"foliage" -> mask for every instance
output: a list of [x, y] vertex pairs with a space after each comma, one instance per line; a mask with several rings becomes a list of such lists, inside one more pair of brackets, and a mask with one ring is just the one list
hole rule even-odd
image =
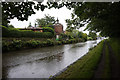
[[[13, 17], [17, 17], [18, 20], [27, 20], [29, 15], [30, 17], [33, 14], [35, 14], [35, 11], [33, 10], [37, 9], [38, 11], [40, 8], [42, 12], [45, 8], [50, 8], [48, 9], [55, 7], [53, 8], [58, 8], [58, 9], [64, 6], [65, 6], [69, 9], [73, 8], [74, 9], [74, 13], [72, 13], [72, 20], [69, 20], [70, 24], [71, 23], [71, 21], [74, 26], [70, 28], [78, 27], [77, 28], [84, 26], [87, 22], [89, 24], [86, 29], [90, 30], [91, 31], [101, 32], [104, 36], [115, 37], [119, 37], [120, 32], [119, 27], [120, 23], [120, 11], [119, 6], [120, 8], [120, 2], [113, 2], [115, 3], [109, 2], [102, 2], [98, 3], [94, 2], [87, 3], [89, 2], [66, 2], [62, 1], [61, 3], [53, 2], [47, 2], [47, 5], [44, 5], [40, 2], [36, 2], [36, 4], [33, 2], [3, 2], [2, 5], [2, 17], [3, 25], [7, 26], [5, 25], [10, 22], [9, 21], [9, 20], [15, 18]], [[77, 17], [74, 16], [78, 15], [77, 16]]]
[[91, 37], [87, 37], [87, 40], [93, 40], [93, 38]]
[[58, 45], [67, 44], [81, 42], [83, 41], [80, 39], [72, 39], [59, 41], [55, 41], [51, 39], [48, 39], [43, 41], [32, 39], [28, 40], [24, 40], [20, 38], [19, 39], [15, 38], [11, 38], [11, 40], [9, 39], [4, 38], [6, 39], [2, 40], [2, 51], [5, 52], [11, 51], [14, 50], [19, 50], [29, 48], [35, 48], [42, 47], [51, 46]]
[[47, 15], [45, 15], [45, 17], [41, 19], [36, 19], [36, 24], [37, 22], [38, 27], [49, 27], [54, 28], [53, 24], [55, 23], [55, 18], [51, 16]]
[[40, 46], [41, 42], [37, 40], [35, 41], [36, 40], [31, 40], [26, 42], [26, 47], [36, 48], [36, 47]]
[[59, 37], [59, 40], [65, 40], [70, 36], [64, 33], [61, 33]]
[[54, 45], [54, 41], [49, 39], [47, 39], [47, 45], [49, 46]]
[[49, 27], [43, 27], [43, 32], [51, 32], [54, 36], [55, 34], [55, 32], [53, 28]]
[[119, 60], [120, 63], [120, 38], [110, 38], [108, 41], [110, 45], [111, 46], [114, 53], [117, 58], [115, 59]]
[[78, 38], [78, 35], [79, 31], [77, 30], [73, 30], [71, 35], [73, 36], [71, 37]]
[[88, 36], [92, 38], [94, 40], [98, 39], [97, 38], [97, 34], [94, 32], [92, 32], [90, 31]]
[[120, 33], [119, 27], [120, 23], [119, 25], [120, 19], [117, 17], [120, 17], [120, 11], [119, 6], [120, 8], [120, 3], [118, 2], [112, 3], [108, 2], [110, 3], [84, 3], [80, 6], [77, 6], [75, 10], [75, 14], [83, 21], [87, 22], [90, 24], [87, 27], [88, 30], [93, 30], [99, 32], [100, 30], [102, 34], [106, 36], [113, 37], [117, 37], [117, 36], [119, 37], [118, 33], [119, 35]]
[[7, 27], [3, 26], [2, 27], [2, 37], [8, 37], [9, 36], [8, 32], [9, 34], [9, 29]]
[[[19, 38], [24, 37], [37, 38], [53, 38], [54, 36], [52, 32], [46, 32], [48, 31], [45, 32], [41, 32], [43, 33], [39, 32], [35, 32], [30, 30], [21, 30], [14, 28], [7, 28], [3, 26], [2, 27], [2, 37], [6, 37]], [[53, 29], [50, 29], [46, 28], [50, 31], [53, 31]]]
[[20, 30], [19, 30], [15, 28], [9, 28], [9, 33], [6, 34], [9, 34], [9, 37], [21, 37], [21, 33]]
[[73, 22], [69, 19], [64, 20], [66, 21], [67, 25], [66, 31], [71, 32], [73, 31], [74, 27], [72, 25]]
[[56, 41], [56, 43], [54, 44], [60, 45], [63, 43], [60, 41]]
[[21, 37], [36, 37], [35, 34], [36, 33], [30, 30], [22, 30], [20, 31], [21, 33]]
[[[75, 18], [73, 19], [66, 19], [67, 26], [66, 30], [70, 32], [71, 32], [75, 29], [78, 29], [84, 25], [81, 23], [79, 18]], [[74, 15], [73, 13], [72, 16]]]
[[85, 41], [87, 41], [87, 34], [85, 33], [84, 32], [82, 36]]
[[[109, 2], [99, 2], [101, 3], [93, 2], [88, 2], [90, 3], [86, 2], [85, 3], [83, 2], [72, 2], [68, 1], [70, 2], [62, 2], [61, 4], [54, 2], [50, 2], [50, 3], [48, 2], [49, 5], [48, 6], [49, 8], [53, 7], [60, 8], [64, 6], [64, 5], [69, 9], [73, 8], [74, 9], [74, 13], [72, 13], [72, 19], [67, 21], [71, 25], [69, 26], [68, 27], [73, 28], [77, 26], [78, 28], [84, 26], [86, 24], [88, 24], [87, 28], [85, 30], [87, 29], [91, 31], [101, 32], [101, 35], [112, 37], [120, 37], [120, 32], [119, 28], [120, 22], [119, 24], [120, 20], [120, 11], [119, 6], [120, 8], [120, 2], [113, 2], [115, 3]], [[70, 26], [73, 25], [75, 26], [72, 27]], [[77, 16], [77, 17], [74, 16], [78, 15]], [[70, 28], [69, 30], [71, 30]]]
[[81, 38], [85, 40], [83, 41], [87, 41], [87, 37], [88, 37], [86, 33], [80, 32], [78, 34], [78, 38]]
[[42, 12], [47, 6], [46, 6], [42, 4], [41, 3], [43, 2], [38, 2], [36, 5], [35, 2], [13, 2], [15, 1], [11, 2], [9, 2], [5, 1], [7, 2], [2, 2], [2, 25], [7, 26], [7, 25], [10, 21], [9, 20], [14, 18], [15, 17], [19, 20], [23, 21], [24, 20], [28, 20], [28, 17], [32, 15], [33, 14], [35, 14], [35, 8], [37, 10], [41, 9]]

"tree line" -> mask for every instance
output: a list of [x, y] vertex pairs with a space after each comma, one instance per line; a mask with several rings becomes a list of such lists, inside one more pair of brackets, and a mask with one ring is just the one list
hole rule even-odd
[[[79, 28], [80, 27], [81, 27], [87, 23], [88, 23], [87, 29], [91, 31], [101, 32], [101, 35], [112, 37], [119, 37], [120, 32], [119, 28], [120, 16], [120, 2], [113, 2], [115, 3], [109, 2], [77, 2], [72, 2], [68, 1], [70, 2], [60, 2], [62, 3], [54, 2], [47, 2], [47, 5], [43, 5], [42, 2], [37, 2], [37, 4], [36, 4], [33, 2], [2, 2], [2, 15], [3, 13], [2, 19], [3, 25], [7, 26], [7, 23], [9, 23], [9, 20], [15, 18], [13, 17], [17, 17], [18, 20], [27, 20], [29, 15], [30, 17], [33, 14], [35, 14], [35, 10], [34, 9], [43, 11], [46, 8], [50, 8], [48, 9], [55, 7], [53, 8], [58, 8], [58, 9], [64, 6], [65, 6], [69, 9], [73, 8], [74, 10], [72, 18], [73, 22], [72, 24]], [[77, 17], [74, 16], [76, 15]], [[35, 7], [32, 7], [33, 6]]]

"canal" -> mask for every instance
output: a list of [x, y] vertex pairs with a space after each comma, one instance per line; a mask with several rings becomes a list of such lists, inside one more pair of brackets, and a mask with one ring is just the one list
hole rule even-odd
[[74, 62], [86, 54], [89, 50], [89, 48], [93, 47], [98, 44], [101, 40], [95, 40], [91, 41], [83, 42], [80, 43], [70, 44], [55, 46], [40, 48], [35, 49], [31, 49], [19, 51], [17, 51], [6, 53], [2, 55], [3, 61], [2, 60], [3, 70], [3, 77], [6, 78], [48, 78], [56, 74]]

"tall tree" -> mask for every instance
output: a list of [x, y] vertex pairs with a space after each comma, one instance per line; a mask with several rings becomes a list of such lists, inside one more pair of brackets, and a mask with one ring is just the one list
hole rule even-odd
[[[64, 6], [65, 6], [69, 9], [73, 8], [74, 10], [74, 15], [77, 15], [77, 19], [78, 17], [80, 21], [76, 20], [78, 22], [74, 24], [78, 24], [79, 22], [80, 24], [84, 23], [83, 25], [87, 24], [85, 23], [90, 23], [89, 24], [86, 29], [91, 30], [93, 30], [97, 32], [101, 32], [104, 35], [111, 37], [120, 37], [120, 31], [119, 27], [120, 23], [120, 2], [113, 2], [115, 3], [109, 2], [104, 2], [100, 3], [96, 2], [78, 2], [72, 2], [68, 1], [70, 2], [63, 2], [59, 3], [55, 2], [47, 2], [47, 5], [44, 5], [39, 2], [35, 5], [35, 3], [33, 2], [3, 2], [2, 7], [2, 15], [3, 13], [2, 19], [3, 25], [7, 25], [5, 24], [9, 23], [9, 20], [15, 18], [13, 17], [17, 17], [18, 20], [27, 20], [28, 18], [28, 16], [30, 16], [35, 13], [34, 9], [38, 9], [37, 10], [41, 9], [42, 11], [46, 8], [50, 8], [49, 9], [54, 7], [55, 8], [60, 8]], [[75, 20], [75, 18], [72, 19]]]
[[112, 2], [105, 2], [103, 3], [82, 3], [81, 6], [76, 6], [75, 11], [74, 9], [74, 13], [81, 19], [81, 21], [87, 22], [90, 24], [87, 27], [88, 30], [93, 30], [99, 32], [99, 30], [102, 34], [112, 37], [119, 37], [120, 35], [119, 36], [120, 32], [119, 28], [120, 22], [119, 24], [120, 20], [120, 2], [110, 3]]
[[94, 32], [90, 31], [88, 36], [92, 38], [94, 40], [98, 39], [97, 38], [97, 34]]
[[45, 15], [45, 17], [40, 19], [36, 19], [36, 22], [39, 27], [49, 27], [53, 28], [53, 26], [55, 22], [55, 18], [51, 16], [47, 15]]

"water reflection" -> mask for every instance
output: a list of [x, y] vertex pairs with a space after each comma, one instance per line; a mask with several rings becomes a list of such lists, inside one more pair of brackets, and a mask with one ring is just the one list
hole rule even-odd
[[11, 53], [3, 54], [3, 77], [14, 78], [48, 78], [52, 75], [54, 75], [69, 65], [77, 60], [88, 52], [89, 48], [90, 48], [96, 45], [100, 40], [98, 42], [98, 40], [96, 41], [89, 41], [81, 43], [71, 44], [64, 45], [58, 46], [47, 47], [43, 48], [27, 50], [23, 51], [18, 51]]

